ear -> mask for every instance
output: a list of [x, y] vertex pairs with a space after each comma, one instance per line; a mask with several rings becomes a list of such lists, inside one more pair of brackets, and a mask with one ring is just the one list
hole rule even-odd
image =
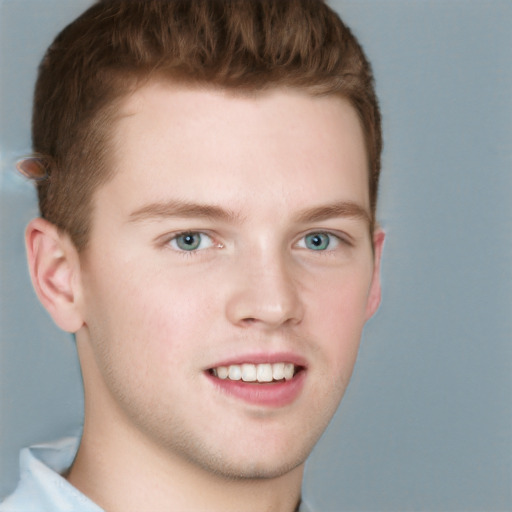
[[380, 305], [381, 297], [381, 286], [380, 277], [381, 259], [385, 236], [384, 230], [377, 229], [374, 234], [373, 238], [374, 250], [374, 262], [372, 279], [369, 291], [366, 312], [366, 320], [369, 320], [375, 313]]
[[59, 327], [67, 332], [76, 332], [81, 328], [83, 322], [77, 302], [79, 294], [80, 270], [78, 254], [73, 244], [67, 235], [60, 232], [55, 225], [41, 218], [37, 218], [32, 220], [26, 228], [25, 237], [29, 269], [34, 288], [39, 299]]

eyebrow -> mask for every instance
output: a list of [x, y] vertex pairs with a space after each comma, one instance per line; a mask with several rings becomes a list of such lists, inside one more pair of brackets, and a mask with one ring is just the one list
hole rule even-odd
[[334, 203], [315, 207], [302, 211], [299, 215], [297, 220], [302, 223], [320, 222], [332, 218], [350, 218], [364, 221], [371, 225], [371, 217], [367, 210], [364, 207], [357, 203], [352, 201], [342, 201]]
[[[129, 222], [135, 222], [154, 219], [171, 217], [188, 218], [206, 218], [210, 220], [221, 220], [233, 223], [239, 223], [242, 217], [232, 210], [223, 208], [219, 206], [207, 204], [195, 203], [177, 200], [171, 200], [169, 201], [151, 203], [140, 208], [131, 213], [129, 217]], [[370, 224], [372, 219], [366, 209], [358, 203], [351, 201], [342, 201], [307, 209], [300, 212], [296, 219], [297, 222], [302, 223], [318, 222], [332, 218], [337, 218], [341, 217], [362, 220]]]
[[159, 218], [175, 217], [188, 218], [205, 218], [213, 220], [221, 220], [233, 222], [238, 222], [240, 218], [238, 214], [231, 210], [225, 209], [215, 205], [202, 204], [176, 200], [170, 200], [170, 201], [151, 203], [140, 208], [131, 213], [129, 217], [129, 222], [134, 222]]

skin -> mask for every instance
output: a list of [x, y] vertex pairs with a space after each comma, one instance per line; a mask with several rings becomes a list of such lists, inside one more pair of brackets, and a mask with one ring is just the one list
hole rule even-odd
[[[370, 234], [366, 158], [361, 128], [354, 109], [338, 97], [315, 98], [301, 91], [278, 89], [245, 97], [218, 90], [188, 88], [154, 83], [127, 97], [115, 134], [112, 161], [117, 173], [94, 193], [90, 244], [78, 255], [68, 238], [42, 219], [35, 219], [26, 230], [29, 261], [35, 287], [44, 304], [60, 327], [75, 333], [84, 380], [86, 404], [84, 433], [78, 456], [68, 476], [69, 481], [106, 510], [292, 511], [298, 502], [305, 460], [340, 403], [352, 372], [364, 323], [375, 313], [380, 300], [379, 266], [384, 233]], [[206, 371], [226, 359], [286, 352], [304, 360], [303, 387], [291, 403], [278, 407], [253, 404], [220, 390]], [[178, 236], [184, 232], [202, 232], [202, 245], [192, 252], [180, 249]], [[328, 247], [316, 251], [311, 245], [310, 233], [328, 233]]]

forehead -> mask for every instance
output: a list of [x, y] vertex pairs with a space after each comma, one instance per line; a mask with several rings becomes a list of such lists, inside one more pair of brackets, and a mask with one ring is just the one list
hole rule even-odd
[[[119, 112], [117, 131], [121, 141], [123, 137], [137, 129], [149, 129], [160, 130], [163, 124], [167, 129], [171, 122], [175, 136], [186, 138], [199, 128], [204, 136], [208, 129], [220, 129], [236, 125], [238, 130], [242, 129], [241, 136], [266, 137], [281, 135], [284, 131], [288, 131], [290, 141], [297, 140], [306, 133], [309, 137], [316, 131], [319, 136], [323, 133], [332, 132], [337, 135], [341, 129], [348, 144], [358, 150], [363, 140], [363, 131], [357, 113], [347, 100], [337, 95], [313, 95], [302, 89], [287, 87], [276, 87], [255, 91], [249, 91], [180, 84], [170, 82], [156, 81], [138, 88], [131, 94], [124, 98]], [[334, 149], [328, 145], [330, 141], [326, 136], [324, 141], [326, 151]], [[312, 142], [316, 142], [316, 137], [312, 137]]]
[[332, 200], [354, 200], [353, 196], [368, 209], [367, 161], [362, 128], [356, 112], [345, 99], [335, 96], [315, 97], [301, 90], [278, 88], [252, 94], [236, 94], [228, 90], [153, 83], [139, 89], [123, 101], [119, 119], [114, 126], [113, 145], [114, 178], [109, 186], [125, 192], [136, 191], [133, 201], [164, 200], [169, 193], [181, 200], [207, 202], [232, 200], [244, 205], [243, 191], [271, 195], [285, 207], [287, 196], [333, 195]]

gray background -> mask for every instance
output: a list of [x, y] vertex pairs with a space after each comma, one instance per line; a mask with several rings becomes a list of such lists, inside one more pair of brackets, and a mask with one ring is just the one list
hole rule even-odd
[[[383, 305], [366, 329], [354, 377], [339, 412], [308, 463], [304, 493], [318, 511], [512, 511], [512, 321], [512, 2], [505, 0], [342, 0], [331, 2], [360, 39], [374, 65], [384, 118], [385, 145], [379, 216], [387, 232], [383, 273]], [[37, 63], [56, 32], [91, 2], [87, 0], [6, 0], [0, 1], [0, 392], [0, 497], [11, 491], [17, 479], [17, 452], [21, 446], [70, 434], [80, 428], [82, 403], [79, 372], [72, 339], [54, 327], [32, 292], [24, 262], [23, 228], [36, 211], [32, 186], [13, 172], [13, 162], [29, 149], [30, 104]]]

